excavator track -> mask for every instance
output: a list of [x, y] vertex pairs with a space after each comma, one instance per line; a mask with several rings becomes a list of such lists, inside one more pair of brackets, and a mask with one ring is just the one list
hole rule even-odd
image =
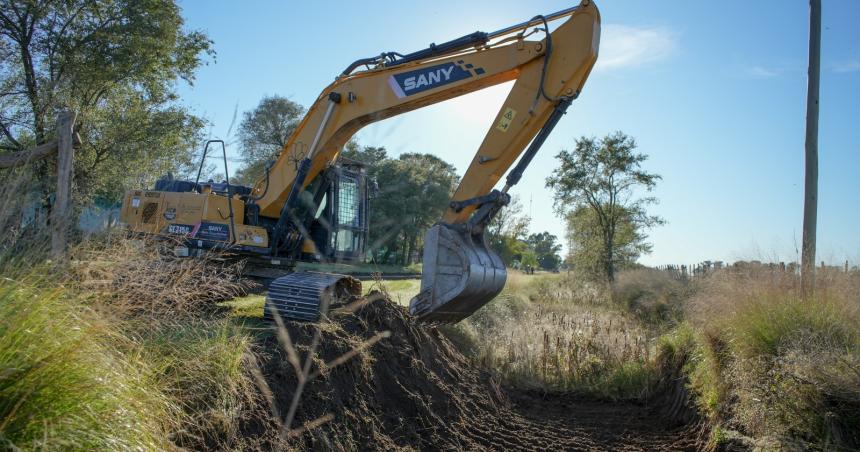
[[277, 278], [270, 284], [268, 293], [265, 300], [264, 319], [268, 321], [274, 321], [274, 315], [279, 315], [285, 320], [317, 321], [321, 314], [327, 313], [329, 308], [335, 305], [346, 302], [361, 295], [361, 282], [353, 277], [345, 275], [305, 271], [301, 271]]

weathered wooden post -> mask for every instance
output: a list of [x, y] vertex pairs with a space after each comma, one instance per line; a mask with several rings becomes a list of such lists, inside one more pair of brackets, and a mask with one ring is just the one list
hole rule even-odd
[[52, 216], [51, 220], [52, 228], [51, 253], [54, 258], [59, 257], [65, 252], [68, 232], [71, 206], [71, 190], [74, 156], [74, 129], [75, 113], [68, 111], [63, 111], [58, 114], [57, 125], [58, 129], [57, 148], [57, 186], [55, 202], [52, 208]]
[[818, 188], [818, 139], [819, 105], [820, 56], [821, 34], [821, 0], [810, 0], [810, 20], [808, 80], [805, 155], [805, 189], [802, 238], [801, 271], [801, 292], [804, 299], [810, 299], [814, 293], [815, 256], [816, 252], [817, 202]]

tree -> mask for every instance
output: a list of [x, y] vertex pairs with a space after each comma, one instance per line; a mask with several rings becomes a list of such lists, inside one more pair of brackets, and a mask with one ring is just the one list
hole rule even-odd
[[362, 147], [354, 140], [350, 140], [344, 147], [341, 157], [364, 163], [367, 167], [369, 177], [374, 177], [378, 168], [388, 157], [387, 152], [384, 147], [366, 146]]
[[[447, 207], [459, 179], [453, 166], [431, 154], [411, 153], [404, 153], [387, 168], [394, 173], [391, 179], [380, 179], [382, 197], [389, 196], [379, 214], [396, 219], [396, 223], [390, 224], [389, 229], [399, 230], [399, 234], [402, 238], [403, 257], [399, 261], [405, 265], [410, 265], [413, 255], [419, 248], [425, 231], [439, 219]], [[394, 182], [388, 186], [389, 181]]]
[[523, 207], [518, 196], [514, 195], [507, 206], [503, 207], [488, 225], [485, 231], [490, 246], [500, 257], [506, 266], [514, 266], [516, 262], [525, 265], [523, 261], [523, 255], [529, 251], [529, 246], [526, 242], [530, 220], [523, 212]]
[[446, 208], [459, 179], [453, 166], [433, 155], [416, 153], [403, 153], [396, 159], [389, 158], [383, 147], [361, 147], [354, 141], [345, 146], [342, 156], [367, 164], [369, 177], [377, 182], [378, 194], [370, 200], [369, 253], [378, 263], [396, 263], [407, 265], [411, 263], [412, 256], [421, 248], [424, 232], [439, 219]]
[[236, 179], [242, 183], [252, 184], [264, 176], [265, 167], [268, 162], [277, 158], [303, 117], [305, 108], [285, 97], [274, 95], [264, 97], [254, 109], [243, 113], [243, 118], [237, 130], [241, 145], [242, 156], [245, 166], [237, 172]]
[[561, 246], [557, 241], [557, 237], [547, 232], [542, 232], [537, 234], [532, 234], [528, 237], [527, 242], [535, 254], [537, 262], [542, 269], [549, 270], [553, 270], [557, 269], [561, 262], [559, 254], [561, 250]]
[[[597, 216], [593, 210], [585, 206], [581, 206], [572, 212], [568, 213], [566, 220], [568, 248], [567, 264], [575, 269], [581, 274], [596, 279], [605, 278], [606, 263], [603, 256], [604, 248], [602, 231]], [[621, 215], [617, 229], [612, 253], [610, 260], [614, 269], [623, 269], [634, 265], [637, 259], [643, 254], [650, 253], [652, 247], [647, 241], [647, 236], [631, 220], [629, 216]]]
[[[171, 0], [110, 0], [26, 1], [0, 0], [0, 138], [0, 150], [16, 151], [49, 141], [54, 133], [54, 116], [59, 109], [68, 108], [78, 112], [76, 129], [83, 137], [82, 147], [76, 152], [75, 173], [77, 196], [87, 198], [93, 195], [116, 198], [122, 187], [158, 171], [178, 169], [191, 158], [195, 141], [203, 123], [176, 103], [174, 88], [178, 78], [191, 83], [196, 69], [203, 63], [203, 56], [213, 54], [210, 40], [201, 32], [184, 30], [179, 7]], [[43, 161], [31, 165], [34, 176], [43, 183], [45, 200], [50, 192], [53, 162]]]
[[[636, 144], [633, 138], [619, 131], [600, 139], [583, 137], [577, 140], [573, 151], [562, 150], [556, 157], [560, 164], [546, 180], [546, 185], [554, 190], [554, 206], [557, 213], [565, 217], [573, 213], [573, 226], [580, 226], [571, 235], [576, 241], [574, 248], [589, 252], [589, 257], [600, 270], [600, 276], [611, 283], [614, 279], [619, 259], [623, 257], [624, 247], [619, 247], [625, 234], [641, 237], [640, 244], [644, 242], [643, 230], [664, 223], [661, 217], [647, 214], [646, 207], [657, 202], [653, 197], [636, 197], [634, 191], [639, 188], [650, 192], [662, 177], [641, 170], [641, 163], [648, 159], [646, 155], [635, 152]], [[640, 251], [647, 251], [640, 247]]]

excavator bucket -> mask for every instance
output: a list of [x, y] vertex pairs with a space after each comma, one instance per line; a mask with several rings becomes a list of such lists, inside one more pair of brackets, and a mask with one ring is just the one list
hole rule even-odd
[[501, 258], [489, 248], [482, 233], [474, 234], [458, 231], [451, 227], [439, 224], [429, 229], [425, 236], [421, 292], [410, 301], [409, 311], [423, 321], [445, 323], [455, 323], [469, 316], [496, 296], [504, 286], [506, 278], [506, 270]]

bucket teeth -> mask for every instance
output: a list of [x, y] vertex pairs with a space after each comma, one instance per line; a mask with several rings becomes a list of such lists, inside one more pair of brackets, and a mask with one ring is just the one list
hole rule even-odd
[[410, 301], [410, 312], [424, 322], [455, 323], [469, 316], [496, 296], [504, 286], [506, 278], [506, 269], [501, 259], [488, 247], [483, 234], [472, 234], [458, 231], [448, 226], [439, 224], [430, 228], [425, 236], [421, 292]]
[[265, 300], [264, 319], [272, 322], [276, 313], [284, 319], [292, 320], [315, 321], [319, 319], [321, 313], [326, 312], [331, 304], [341, 299], [351, 297], [357, 297], [361, 295], [361, 283], [357, 279], [344, 275], [304, 271], [292, 273], [276, 279], [270, 284], [268, 293]]

